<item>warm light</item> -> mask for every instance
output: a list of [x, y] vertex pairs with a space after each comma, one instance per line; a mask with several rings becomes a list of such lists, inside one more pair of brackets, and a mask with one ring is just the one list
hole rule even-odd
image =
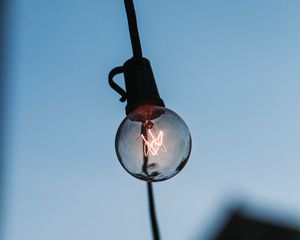
[[189, 130], [187, 126], [181, 118], [174, 112], [164, 107], [152, 105], [142, 105], [127, 115], [121, 124], [117, 132], [115, 143], [116, 152], [119, 160], [122, 165], [130, 174], [139, 179], [150, 182], [161, 181], [168, 179], [174, 176], [182, 170], [188, 160], [191, 149], [191, 138]]
[[152, 141], [147, 141], [145, 136], [142, 134], [141, 136], [144, 141], [144, 152], [145, 156], [148, 156], [149, 152], [151, 152], [153, 156], [157, 155], [159, 150], [160, 149], [165, 152], [166, 152], [166, 150], [163, 144], [163, 131], [160, 130], [158, 136], [155, 138], [153, 134], [149, 128], [148, 132], [150, 135], [152, 139]]

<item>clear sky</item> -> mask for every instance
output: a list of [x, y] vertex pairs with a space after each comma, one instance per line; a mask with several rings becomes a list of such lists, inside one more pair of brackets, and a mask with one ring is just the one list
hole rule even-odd
[[[300, 0], [258, 0], [248, 1], [232, 0], [222, 1], [136, 0], [135, 3], [144, 55], [150, 59], [161, 95], [168, 107], [179, 113], [191, 129], [193, 148], [189, 162], [182, 172], [172, 179], [154, 185], [159, 221], [163, 238], [172, 240], [193, 239], [204, 234], [231, 200], [241, 199], [244, 203], [300, 220], [300, 52]], [[115, 132], [125, 115], [124, 110], [125, 105], [118, 101], [119, 96], [107, 85], [107, 76], [110, 70], [132, 56], [123, 0], [14, 0], [10, 2], [8, 90], [8, 105], [5, 225], [5, 240], [23, 240], [150, 239], [150, 234], [146, 196], [146, 185], [123, 170], [116, 157], [114, 147]]]

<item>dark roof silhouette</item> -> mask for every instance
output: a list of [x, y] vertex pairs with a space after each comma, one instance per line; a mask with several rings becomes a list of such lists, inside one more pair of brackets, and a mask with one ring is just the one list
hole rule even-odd
[[276, 223], [270, 220], [267, 220], [247, 215], [239, 211], [235, 211], [230, 217], [225, 224], [225, 225], [217, 235], [210, 240], [300, 240], [300, 229], [293, 228], [287, 225]]

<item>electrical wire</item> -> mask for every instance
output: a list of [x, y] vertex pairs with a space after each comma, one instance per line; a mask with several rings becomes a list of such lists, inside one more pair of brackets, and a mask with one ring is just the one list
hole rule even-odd
[[[133, 0], [124, 0], [127, 17], [130, 36], [133, 54], [134, 59], [135, 58], [142, 58], [142, 50], [139, 36], [137, 23]], [[152, 183], [148, 181], [147, 186], [148, 200], [151, 226], [153, 238], [155, 240], [160, 240], [160, 237], [158, 224], [155, 209], [154, 197]], [[147, 157], [144, 156], [144, 160], [146, 166], [147, 164]], [[142, 128], [142, 133], [143, 131], [143, 126]]]
[[128, 23], [129, 31], [131, 40], [133, 55], [136, 58], [142, 57], [142, 50], [139, 36], [137, 23], [135, 11], [134, 7], [133, 0], [124, 0]]
[[155, 205], [154, 201], [153, 192], [152, 183], [150, 182], [147, 183], [148, 197], [149, 204], [150, 218], [151, 222], [152, 230], [153, 239], [156, 240], [160, 240], [160, 237], [158, 224], [155, 211]]

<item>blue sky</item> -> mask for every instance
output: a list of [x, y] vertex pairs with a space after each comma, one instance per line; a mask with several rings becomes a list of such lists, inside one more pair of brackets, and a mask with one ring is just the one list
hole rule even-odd
[[[300, 2], [296, 0], [212, 1], [182, 1], [136, 0], [135, 2], [144, 56], [150, 59], [161, 95], [168, 107], [181, 115], [191, 129], [193, 148], [189, 162], [182, 172], [168, 181], [155, 184], [156, 202], [163, 239], [193, 239], [198, 235], [204, 235], [230, 202], [240, 198], [244, 203], [300, 221], [300, 193], [299, 188], [300, 172], [300, 93]], [[148, 218], [145, 184], [133, 178], [123, 170], [116, 157], [114, 147], [115, 132], [125, 115], [124, 106], [118, 100], [118, 96], [107, 84], [108, 71], [132, 56], [123, 1], [119, 0], [42, 0], [10, 0], [9, 22], [8, 111], [7, 139], [5, 240], [16, 240], [149, 239], [150, 233]]]

